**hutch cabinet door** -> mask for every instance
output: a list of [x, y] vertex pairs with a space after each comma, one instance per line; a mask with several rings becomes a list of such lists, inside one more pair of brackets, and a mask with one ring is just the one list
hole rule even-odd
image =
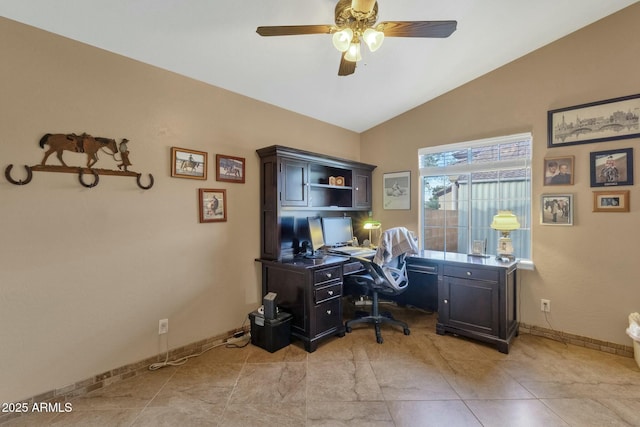
[[281, 163], [282, 182], [281, 193], [281, 206], [289, 206], [304, 207], [308, 206], [309, 200], [308, 181], [309, 183], [309, 164], [305, 162], [283, 159]]
[[354, 208], [364, 208], [371, 209], [372, 205], [372, 189], [371, 185], [372, 175], [372, 171], [354, 170], [353, 199]]

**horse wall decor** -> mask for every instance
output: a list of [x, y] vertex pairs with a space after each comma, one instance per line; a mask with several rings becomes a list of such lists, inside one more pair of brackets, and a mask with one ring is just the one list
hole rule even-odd
[[[56, 134], [47, 133], [40, 139], [39, 144], [41, 148], [46, 150], [44, 156], [39, 165], [29, 166], [25, 165], [27, 176], [25, 180], [16, 180], [11, 177], [12, 164], [5, 169], [5, 178], [14, 185], [26, 185], [32, 180], [32, 171], [38, 171], [72, 173], [78, 173], [80, 183], [85, 187], [90, 188], [96, 186], [99, 181], [99, 175], [135, 176], [138, 186], [143, 189], [150, 189], [154, 182], [153, 176], [149, 174], [149, 184], [145, 186], [141, 182], [141, 174], [127, 170], [131, 163], [129, 159], [128, 139], [122, 139], [119, 145], [114, 138], [94, 137], [86, 133]], [[86, 154], [87, 158], [86, 167], [75, 167], [67, 165], [63, 158], [64, 151]], [[97, 169], [92, 167], [99, 161], [98, 154], [101, 151], [114, 159], [117, 163], [118, 170], [106, 169]], [[62, 166], [46, 165], [49, 156], [54, 153]], [[83, 178], [84, 173], [91, 173], [94, 177], [93, 183], [86, 183]]]

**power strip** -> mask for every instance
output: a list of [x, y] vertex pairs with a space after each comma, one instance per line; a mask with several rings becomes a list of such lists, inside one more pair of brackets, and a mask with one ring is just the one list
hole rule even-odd
[[241, 331], [234, 333], [232, 337], [228, 338], [225, 342], [227, 344], [232, 344], [238, 342], [243, 341], [249, 338], [250, 338], [250, 333], [242, 331]]

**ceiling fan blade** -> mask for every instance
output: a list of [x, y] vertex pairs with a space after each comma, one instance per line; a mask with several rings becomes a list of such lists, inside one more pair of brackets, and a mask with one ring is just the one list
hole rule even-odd
[[331, 25], [294, 25], [292, 26], [262, 26], [257, 28], [256, 32], [262, 36], [279, 36], [296, 35], [319, 34], [330, 34], [334, 27]]
[[341, 62], [340, 63], [338, 75], [341, 76], [346, 76], [350, 75], [354, 73], [356, 68], [356, 62], [346, 60], [345, 57], [346, 52], [342, 54]]
[[384, 32], [385, 37], [413, 37], [436, 38], [445, 38], [450, 36], [457, 28], [457, 21], [390, 21], [386, 22], [382, 22], [376, 26], [376, 29]]

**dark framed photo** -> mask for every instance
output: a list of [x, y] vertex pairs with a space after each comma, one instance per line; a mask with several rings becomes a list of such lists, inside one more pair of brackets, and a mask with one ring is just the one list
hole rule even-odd
[[402, 171], [404, 172], [383, 173], [383, 208], [386, 210], [409, 210], [411, 207], [410, 199], [411, 193], [411, 180], [410, 171]]
[[548, 148], [561, 146], [608, 141], [640, 137], [640, 94], [616, 98], [548, 111]]
[[245, 158], [216, 154], [216, 180], [219, 181], [228, 182], [245, 183]]
[[205, 152], [175, 147], [171, 147], [171, 176], [174, 177], [207, 180], [207, 153]]
[[630, 212], [629, 199], [630, 190], [621, 190], [619, 191], [601, 191], [593, 192], [593, 212]]
[[573, 210], [574, 206], [573, 199], [573, 194], [544, 194], [541, 196], [540, 219], [541, 225], [573, 225]]
[[617, 186], [620, 185], [633, 185], [633, 148], [609, 150], [590, 153], [590, 177], [591, 187]]
[[546, 157], [544, 160], [544, 174], [545, 178], [544, 185], [574, 185], [574, 156], [564, 156], [562, 157]]
[[199, 201], [199, 213], [200, 223], [213, 222], [220, 222], [227, 221], [227, 211], [226, 207], [227, 203], [226, 194], [226, 190], [222, 189], [205, 189], [201, 188], [198, 195]]

